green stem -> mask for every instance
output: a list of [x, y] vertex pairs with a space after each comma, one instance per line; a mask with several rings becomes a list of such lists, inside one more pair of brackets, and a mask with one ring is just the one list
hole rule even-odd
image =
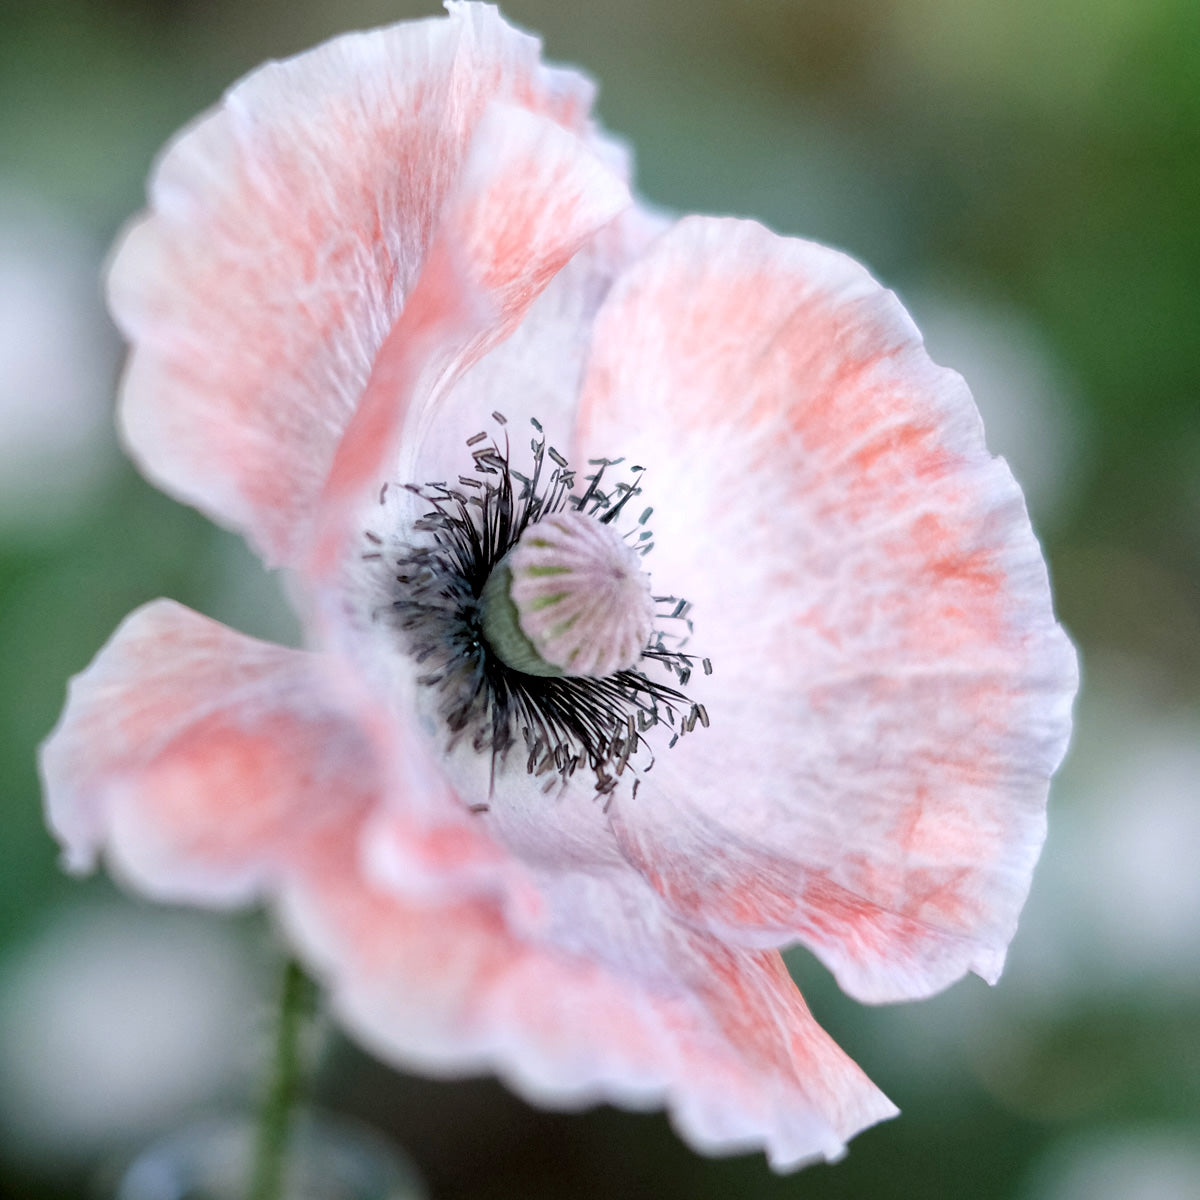
[[282, 1200], [285, 1166], [292, 1113], [302, 1089], [302, 1067], [301, 1032], [313, 1005], [313, 987], [295, 961], [289, 960], [286, 966], [282, 985], [271, 1075], [259, 1110], [253, 1166], [246, 1200]]

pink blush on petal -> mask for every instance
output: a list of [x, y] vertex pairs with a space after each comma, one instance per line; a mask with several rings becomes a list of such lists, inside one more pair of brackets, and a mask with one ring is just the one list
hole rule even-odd
[[614, 805], [614, 823], [622, 850], [680, 915], [725, 937], [774, 946], [799, 938], [824, 958], [852, 994], [871, 1001], [925, 995], [973, 968], [993, 978], [1015, 924], [1042, 837], [1047, 779], [1064, 750], [1076, 677], [1073, 652], [1053, 619], [1043, 563], [1015, 483], [984, 447], [978, 415], [960, 378], [930, 363], [906, 314], [857, 264], [825, 248], [780, 239], [748, 222], [688, 218], [663, 237], [614, 289], [601, 309], [580, 411], [579, 452], [587, 456], [627, 431], [623, 450], [652, 465], [657, 486], [655, 570], [692, 601], [698, 643], [714, 662], [714, 678], [693, 683], [712, 720], [705, 738], [678, 746], [631, 801]]
[[272, 878], [307, 855], [312, 839], [329, 826], [356, 819], [379, 799], [380, 777], [376, 755], [358, 726], [329, 699], [330, 682], [319, 656], [257, 642], [170, 602], [156, 601], [130, 615], [90, 667], [72, 683], [70, 704], [42, 750], [41, 764], [50, 818], [73, 867], [88, 867], [103, 849], [139, 889], [157, 897], [225, 904], [247, 902]]
[[542, 290], [582, 245], [629, 203], [628, 191], [581, 140], [548, 120], [507, 104], [492, 104], [482, 116], [454, 191], [447, 198], [416, 286], [381, 349], [359, 405], [343, 435], [322, 494], [318, 542], [309, 568], [320, 577], [331, 570], [347, 534], [355, 499], [380, 483], [386, 465], [395, 463], [402, 431], [410, 453], [436, 415], [443, 394], [468, 367], [511, 333]]
[[[518, 938], [489, 901], [414, 905], [363, 885], [350, 868], [354, 837], [326, 841], [326, 857], [286, 894], [284, 915], [293, 935], [331, 982], [334, 1007], [349, 1027], [383, 1056], [442, 1076], [494, 1069], [523, 1094], [538, 1103], [571, 1106], [611, 1097], [638, 1108], [667, 1101], [681, 1134], [700, 1149], [721, 1154], [765, 1143], [773, 1163], [783, 1169], [817, 1157], [838, 1157], [852, 1131], [894, 1114], [894, 1108], [814, 1023], [777, 955], [744, 953], [664, 924], [656, 930], [652, 909], [645, 912], [651, 926], [636, 936], [637, 958], [622, 960], [619, 935], [602, 957]], [[596, 915], [621, 925], [619, 911]]]
[[[153, 869], [158, 869], [158, 859], [177, 856], [191, 871], [222, 870], [253, 863], [254, 875], [281, 870], [290, 860], [302, 858], [312, 837], [328, 824], [355, 819], [375, 797], [370, 793], [354, 796], [344, 774], [330, 772], [326, 759], [327, 748], [338, 738], [338, 730], [300, 725], [289, 714], [272, 714], [248, 729], [231, 725], [223, 713], [193, 725], [139, 772], [136, 791], [117, 785], [113, 822], [117, 831], [113, 845], [136, 872], [130, 849], [135, 843], [141, 852], [157, 842]], [[314, 739], [326, 744], [319, 759], [307, 747]]]
[[[496, 102], [557, 129], [589, 158], [599, 156], [618, 189], [623, 187], [623, 156], [586, 121], [593, 85], [576, 73], [543, 66], [535, 40], [511, 28], [488, 5], [453, 6], [450, 16], [337, 38], [294, 59], [266, 65], [233, 86], [220, 105], [180, 133], [161, 158], [150, 181], [148, 213], [130, 228], [115, 254], [109, 281], [110, 307], [134, 349], [123, 387], [121, 418], [126, 440], [145, 473], [171, 492], [246, 534], [271, 565], [296, 564], [311, 547], [315, 509], [342, 436], [361, 399], [376, 356], [414, 289], [460, 182], [483, 114]], [[457, 230], [479, 243], [488, 230]]]

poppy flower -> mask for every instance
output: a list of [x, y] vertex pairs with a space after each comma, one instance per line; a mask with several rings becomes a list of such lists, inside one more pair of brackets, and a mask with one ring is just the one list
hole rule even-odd
[[151, 180], [149, 209], [124, 236], [111, 269], [111, 309], [131, 345], [120, 416], [129, 451], [152, 481], [247, 537], [269, 566], [288, 569], [309, 638], [304, 650], [262, 644], [163, 599], [134, 612], [79, 678], [42, 756], [48, 815], [73, 870], [104, 860], [127, 885], [153, 898], [211, 906], [268, 902], [349, 1031], [391, 1062], [444, 1076], [491, 1069], [539, 1104], [666, 1105], [683, 1138], [706, 1152], [762, 1147], [777, 1169], [841, 1154], [849, 1136], [896, 1110], [811, 1018], [779, 951], [807, 945], [851, 995], [869, 1003], [927, 996], [971, 971], [996, 979], [1043, 839], [1047, 782], [1066, 748], [1076, 660], [1052, 613], [1045, 566], [1008, 467], [990, 456], [966, 384], [930, 361], [901, 304], [846, 255], [738, 220], [652, 216], [630, 199], [625, 154], [589, 121], [590, 85], [578, 74], [541, 65], [538, 44], [484, 5], [449, 3], [449, 16], [346, 37], [253, 73], [169, 146]]

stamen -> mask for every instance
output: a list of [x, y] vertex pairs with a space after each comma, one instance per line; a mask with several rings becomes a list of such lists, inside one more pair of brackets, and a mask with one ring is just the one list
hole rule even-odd
[[[641, 487], [624, 482], [602, 491], [600, 480], [623, 460], [596, 459], [583, 495], [573, 493], [575, 477], [563, 455], [547, 444], [542, 426], [533, 420], [532, 467], [525, 476], [511, 468], [507, 429], [499, 441], [477, 433], [466, 442], [475, 470], [450, 484], [402, 485], [429, 505], [412, 528], [422, 540], [401, 547], [387, 566], [396, 597], [385, 610], [412, 657], [424, 667], [418, 681], [433, 691], [450, 750], [465, 735], [476, 752], [491, 751], [493, 778], [515, 744], [524, 744], [526, 772], [563, 787], [582, 763], [594, 773], [596, 792], [609, 803], [623, 773], [649, 770], [654, 761], [644, 734], [662, 722], [686, 730], [708, 723], [707, 713], [677, 690], [645, 675], [646, 662], [654, 662], [685, 685], [695, 661], [681, 650], [687, 639], [655, 628], [656, 622], [682, 621], [689, 635], [688, 605], [674, 596], [652, 598], [639, 562], [646, 545], [629, 545], [606, 527]], [[508, 652], [499, 652], [490, 612], [496, 605], [486, 589], [502, 587], [535, 654], [555, 671], [541, 675], [514, 665]], [[581, 602], [592, 594], [608, 599], [589, 608]], [[637, 525], [643, 526], [653, 510], [645, 509]], [[372, 550], [383, 541], [371, 535]]]

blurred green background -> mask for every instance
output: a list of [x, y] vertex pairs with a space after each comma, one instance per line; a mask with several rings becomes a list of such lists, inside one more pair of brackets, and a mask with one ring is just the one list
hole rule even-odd
[[[537, 1113], [489, 1081], [441, 1084], [398, 1076], [339, 1042], [317, 1080], [322, 1104], [363, 1118], [407, 1147], [437, 1197], [968, 1197], [1052, 1200], [1200, 1197], [1200, 239], [1200, 6], [1193, 0], [762, 0], [511, 0], [508, 17], [543, 34], [550, 58], [580, 64], [601, 83], [600, 116], [636, 148], [642, 194], [668, 208], [751, 215], [784, 232], [833, 243], [862, 259], [911, 306], [937, 360], [960, 369], [975, 388], [993, 445], [1021, 478], [1050, 559], [1061, 617], [1080, 644], [1086, 676], [1073, 752], [1052, 797], [1051, 834], [1005, 977], [994, 991], [971, 979], [926, 1004], [869, 1010], [850, 1002], [801, 954], [793, 964], [817, 1017], [903, 1109], [901, 1118], [858, 1137], [844, 1162], [776, 1179], [757, 1156], [710, 1162], [687, 1152], [660, 1115]], [[375, 0], [49, 0], [0, 6], [0, 771], [0, 1196], [78, 1197], [101, 1169], [197, 1111], [247, 1095], [269, 1010], [272, 944], [258, 920], [222, 921], [135, 904], [105, 881], [63, 877], [41, 817], [33, 749], [55, 721], [67, 677], [83, 667], [131, 607], [168, 594], [254, 634], [289, 636], [276, 590], [239, 543], [145, 485], [119, 456], [109, 418], [120, 351], [99, 299], [101, 259], [121, 222], [140, 206], [148, 164], [166, 137], [264, 58], [288, 55], [338, 31], [431, 12], [433, 6]]]

